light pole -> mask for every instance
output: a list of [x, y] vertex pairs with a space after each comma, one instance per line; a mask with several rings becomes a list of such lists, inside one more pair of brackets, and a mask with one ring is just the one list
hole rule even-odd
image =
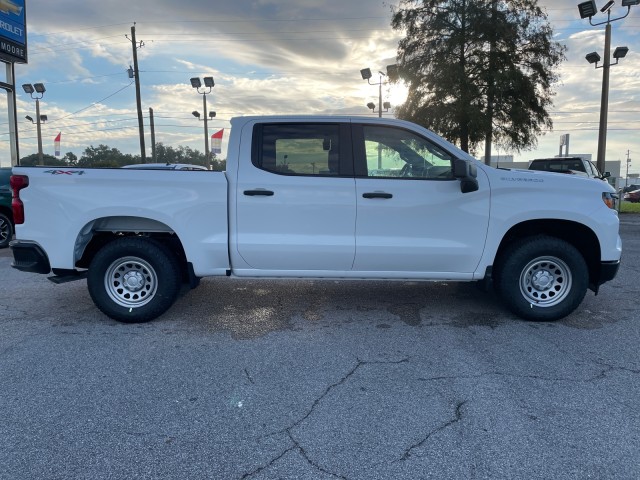
[[[379, 76], [379, 82], [371, 82], [372, 74], [371, 69], [367, 68], [360, 70], [361, 75], [363, 80], [367, 80], [369, 85], [377, 85], [379, 88], [378, 116], [382, 117], [383, 102], [382, 101], [382, 86], [385, 82], [382, 77], [387, 77], [389, 78], [394, 77], [397, 73], [397, 65], [387, 65], [387, 73], [384, 73], [381, 71], [378, 72]], [[366, 105], [375, 112], [375, 104], [373, 109], [370, 104]], [[385, 106], [389, 103], [385, 102]]]
[[[205, 153], [208, 164], [210, 164], [209, 138], [208, 133], [208, 118], [211, 119], [215, 117], [216, 113], [214, 112], [207, 113], [207, 106], [206, 95], [210, 93], [215, 85], [213, 77], [204, 77], [204, 87], [201, 92], [202, 83], [199, 77], [190, 78], [191, 86], [197, 90], [197, 92], [203, 96], [203, 114], [204, 126], [205, 148]], [[200, 113], [196, 111], [191, 112], [196, 118], [200, 119]], [[211, 165], [207, 165], [208, 169]]]
[[[40, 115], [40, 110], [39, 101], [43, 96], [46, 90], [46, 89], [43, 83], [37, 83], [33, 84], [23, 84], [22, 86], [24, 91], [31, 96], [31, 98], [36, 100], [36, 124], [37, 128], [38, 150], [38, 165], [44, 165], [42, 146], [41, 127], [41, 121], [46, 121], [46, 115]], [[33, 118], [27, 117], [29, 119], [33, 122]]]
[[611, 10], [615, 2], [614, 0], [609, 0], [599, 11], [607, 14], [607, 20], [593, 24], [592, 18], [597, 12], [595, 0], [589, 0], [579, 4], [578, 7], [581, 18], [589, 18], [590, 25], [595, 26], [606, 24], [605, 31], [605, 38], [604, 57], [603, 64], [599, 67], [597, 65], [600, 60], [600, 56], [595, 52], [590, 53], [585, 57], [590, 64], [596, 63], [595, 68], [599, 68], [603, 68], [603, 73], [600, 116], [597, 159], [597, 167], [600, 172], [605, 172], [606, 141], [608, 109], [609, 77], [610, 66], [617, 64], [619, 59], [624, 57], [628, 51], [628, 47], [617, 47], [614, 52], [613, 57], [617, 60], [613, 65], [610, 60], [611, 56], [610, 50], [611, 40], [611, 22], [623, 19], [630, 14], [631, 6], [640, 4], [640, 0], [622, 0], [622, 6], [627, 8], [626, 14], [620, 17], [611, 19]]

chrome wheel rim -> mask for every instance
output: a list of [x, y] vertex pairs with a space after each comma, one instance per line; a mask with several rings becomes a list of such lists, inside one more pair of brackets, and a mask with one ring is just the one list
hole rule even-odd
[[565, 262], [556, 257], [548, 256], [539, 257], [529, 262], [520, 275], [520, 291], [527, 301], [533, 305], [541, 307], [551, 307], [560, 303], [567, 297], [570, 291], [572, 283], [571, 271]]
[[125, 257], [117, 260], [112, 263], [107, 270], [104, 278], [105, 288], [108, 295], [115, 303], [123, 307], [129, 308], [140, 307], [146, 304], [152, 300], [156, 293], [158, 284], [156, 272], [150, 264], [144, 260], [138, 257]]

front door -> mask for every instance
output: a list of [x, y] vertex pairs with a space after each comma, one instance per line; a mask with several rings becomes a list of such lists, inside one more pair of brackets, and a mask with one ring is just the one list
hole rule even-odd
[[461, 193], [459, 181], [453, 177], [452, 168], [453, 155], [432, 141], [404, 128], [363, 124], [354, 126], [354, 143], [356, 154], [356, 186], [357, 206], [355, 271], [398, 272], [397, 276], [403, 276], [403, 271], [410, 277], [419, 272], [424, 272], [435, 278], [468, 278], [478, 265], [484, 249], [489, 217], [490, 194], [487, 179], [478, 177], [480, 188], [477, 192]]

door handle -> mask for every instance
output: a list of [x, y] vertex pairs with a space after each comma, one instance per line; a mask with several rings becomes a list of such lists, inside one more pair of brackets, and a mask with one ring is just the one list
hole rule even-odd
[[273, 196], [274, 192], [269, 190], [261, 189], [257, 189], [253, 190], [246, 190], [242, 193], [247, 196]]
[[375, 198], [390, 199], [394, 196], [392, 194], [384, 192], [370, 192], [362, 194], [363, 198], [370, 199]]

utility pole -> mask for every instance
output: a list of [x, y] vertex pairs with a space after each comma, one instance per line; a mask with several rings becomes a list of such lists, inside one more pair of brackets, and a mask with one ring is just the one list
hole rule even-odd
[[135, 22], [131, 29], [131, 39], [133, 51], [133, 72], [135, 83], [138, 119], [140, 143], [141, 155], [141, 159], [142, 163], [146, 163], [146, 159], [144, 135], [144, 130], [143, 117], [141, 103], [140, 82], [138, 65], [137, 54], [137, 49], [144, 47], [144, 41], [139, 42], [139, 47], [136, 41]]
[[150, 106], [149, 110], [150, 122], [151, 137], [151, 141], [152, 145], [151, 144], [152, 154], [152, 161], [156, 163], [156, 147], [155, 134], [154, 117], [154, 113], [152, 108]]

